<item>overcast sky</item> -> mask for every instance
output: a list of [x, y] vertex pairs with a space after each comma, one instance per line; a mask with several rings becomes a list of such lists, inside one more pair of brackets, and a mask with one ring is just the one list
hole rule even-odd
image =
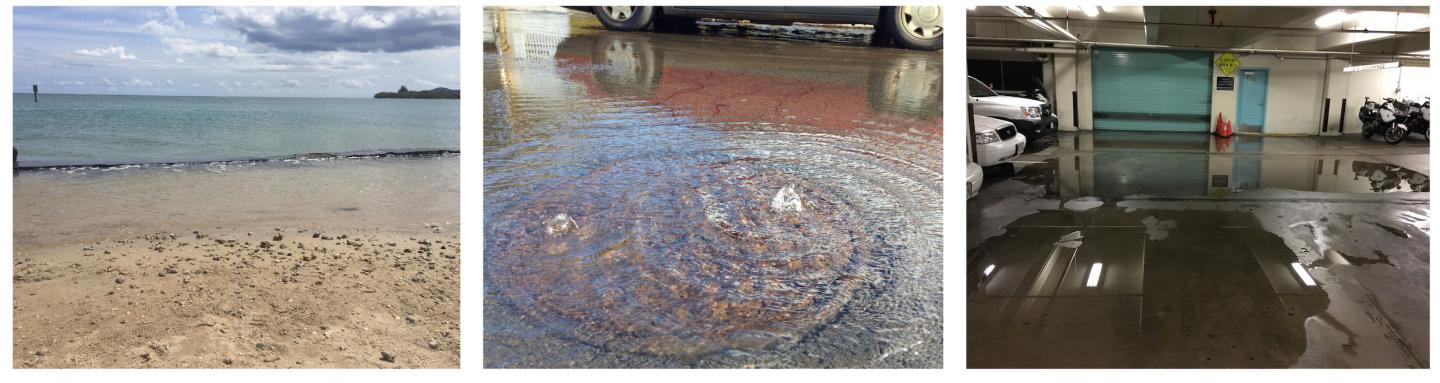
[[31, 84], [39, 84], [43, 93], [253, 96], [371, 97], [377, 91], [393, 91], [403, 85], [415, 90], [439, 87], [460, 88], [460, 13], [457, 7], [337, 7], [315, 8], [220, 7], [14, 7], [14, 67], [15, 92], [29, 93]]

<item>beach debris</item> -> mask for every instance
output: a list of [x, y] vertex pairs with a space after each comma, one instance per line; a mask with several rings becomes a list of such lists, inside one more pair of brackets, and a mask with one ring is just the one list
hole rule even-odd
[[264, 351], [271, 350], [273, 347], [265, 343], [256, 343], [254, 347], [258, 350]]
[[428, 281], [428, 278], [422, 273], [417, 273], [416, 275], [411, 278], [411, 281], [415, 283], [424, 283]]
[[440, 344], [435, 340], [432, 339], [427, 342], [428, 347], [434, 350], [438, 350], [440, 346]]
[[115, 282], [117, 284], [122, 284], [125, 282], [125, 278], [122, 276], [118, 277], [116, 277]]
[[799, 195], [795, 190], [795, 185], [790, 184], [780, 190], [771, 201], [771, 206], [773, 210], [779, 213], [793, 212], [798, 213], [803, 211], [803, 203]]
[[281, 234], [277, 233], [272, 239], [274, 241], [278, 242], [283, 240], [284, 238], [285, 237]]
[[395, 355], [383, 350], [380, 353], [380, 360], [391, 363], [395, 363]]
[[266, 241], [262, 241], [259, 243], [259, 247], [262, 248], [267, 249], [271, 247], [272, 245], [270, 242]]

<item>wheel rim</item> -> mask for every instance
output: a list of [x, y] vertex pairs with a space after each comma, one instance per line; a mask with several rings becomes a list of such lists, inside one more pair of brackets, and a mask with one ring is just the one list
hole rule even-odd
[[629, 19], [635, 12], [633, 6], [604, 6], [602, 8], [608, 18], [617, 21], [624, 21]]
[[615, 72], [623, 75], [625, 80], [636, 81], [640, 78], [641, 70], [640, 60], [637, 53], [630, 44], [614, 39], [606, 50], [607, 55], [606, 59]]
[[1386, 139], [1392, 142], [1397, 141], [1403, 138], [1403, 134], [1404, 130], [1399, 128], [1391, 128], [1386, 131]]
[[919, 39], [932, 39], [939, 38], [943, 32], [943, 13], [940, 6], [905, 6], [900, 8], [898, 21], [902, 29], [907, 35]]

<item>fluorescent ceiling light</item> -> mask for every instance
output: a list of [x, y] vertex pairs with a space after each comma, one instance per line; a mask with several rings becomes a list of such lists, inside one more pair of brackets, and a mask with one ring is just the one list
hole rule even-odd
[[1081, 10], [1083, 11], [1086, 16], [1093, 17], [1098, 16], [1100, 10], [1095, 6], [1080, 6]]
[[1305, 285], [1310, 286], [1316, 286], [1316, 283], [1312, 277], [1298, 262], [1295, 262], [1290, 264], [1292, 268], [1300, 278]]
[[1099, 278], [1101, 274], [1102, 268], [1102, 263], [1097, 262], [1092, 264], [1086, 285], [1088, 287], [1094, 287], [1098, 286]]
[[1104, 12], [1111, 13], [1118, 11], [1119, 6], [1101, 6], [1101, 8]]
[[1343, 9], [1326, 14], [1320, 17], [1315, 22], [1318, 27], [1325, 28], [1334, 26], [1344, 21], [1347, 16]]
[[1036, 14], [1032, 15], [1023, 8], [1016, 6], [1001, 6], [1005, 10], [1016, 16], [1023, 18], [1022, 22], [1031, 25], [1036, 29], [1043, 31], [1047, 31], [1067, 38], [1071, 40], [1078, 40], [1080, 39], [1064, 29], [1047, 21], [1036, 19], [1036, 17], [1050, 17], [1047, 13], [1040, 9], [1031, 8]]
[[1343, 72], [1353, 72], [1371, 70], [1396, 68], [1400, 67], [1400, 62], [1388, 62], [1390, 63], [1371, 64], [1367, 65], [1351, 66], [1343, 68]]
[[994, 264], [990, 264], [984, 269], [983, 274], [984, 276], [988, 276], [992, 273], [996, 266]]
[[969, 5], [971, 6], [967, 6], [967, 9], [972, 11], [976, 9], [977, 7], [973, 5]]

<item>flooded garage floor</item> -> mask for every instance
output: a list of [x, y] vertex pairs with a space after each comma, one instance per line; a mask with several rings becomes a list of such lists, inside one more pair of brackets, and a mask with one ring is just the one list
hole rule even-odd
[[941, 54], [858, 45], [854, 31], [827, 36], [823, 29], [801, 28], [799, 32], [708, 23], [692, 34], [608, 32], [588, 14], [567, 11], [486, 9], [484, 55], [484, 363], [486, 368], [617, 367], [942, 367]]
[[988, 176], [980, 193], [968, 202], [967, 363], [972, 368], [1428, 368], [1429, 353], [1429, 194], [1427, 142], [1393, 146], [1363, 142], [1359, 137], [1303, 138], [1234, 137], [1228, 140], [1202, 135], [1098, 132], [1060, 134], [1054, 146], [1018, 159], [1015, 174]]

